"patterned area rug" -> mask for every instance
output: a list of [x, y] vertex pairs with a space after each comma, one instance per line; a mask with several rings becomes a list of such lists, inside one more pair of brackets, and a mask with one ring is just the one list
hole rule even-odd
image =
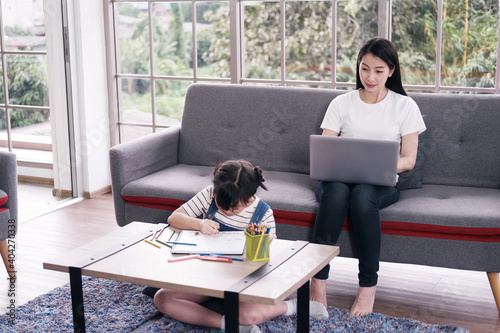
[[[399, 332], [426, 333], [448, 332], [459, 333], [469, 333], [467, 329], [454, 326], [444, 326], [427, 324], [414, 320], [406, 318], [396, 318], [387, 316], [380, 314], [372, 314], [368, 316], [353, 318], [348, 318], [348, 310], [329, 306], [329, 320], [324, 320], [310, 319], [310, 328], [309, 332], [320, 333], [364, 333], [368, 332], [379, 333]], [[181, 323], [170, 318], [164, 316], [154, 324], [143, 331], [148, 333], [159, 332], [178, 332], [201, 333], [217, 333], [221, 330], [207, 328]], [[259, 325], [260, 330], [264, 333], [274, 332], [285, 333], [296, 332], [296, 316], [280, 316], [269, 322]]]
[[[154, 316], [158, 312], [150, 298], [142, 294], [142, 286], [95, 278], [83, 277], [84, 306], [87, 332], [130, 332]], [[14, 325], [9, 322], [11, 317], [6, 315], [0, 316], [0, 332], [31, 332], [35, 333], [48, 332], [74, 332], [73, 325], [71, 301], [70, 286], [66, 284], [38, 297], [21, 306], [16, 309]]]
[[[142, 325], [155, 316], [157, 312], [150, 298], [142, 294], [143, 286], [93, 278], [83, 277], [84, 288], [85, 313], [87, 332], [131, 332]], [[18, 308], [15, 314], [15, 325], [9, 323], [10, 316], [6, 315], [0, 316], [0, 332], [73, 332], [70, 291], [69, 284], [53, 290], [46, 294], [40, 296]], [[405, 318], [395, 318], [379, 314], [356, 318], [348, 318], [348, 311], [344, 309], [329, 307], [330, 319], [322, 321], [310, 319], [310, 332], [449, 332], [464, 333], [469, 331], [460, 327], [432, 325]], [[209, 329], [181, 323], [163, 315], [159, 320], [153, 320], [142, 332], [194, 332], [215, 333], [221, 331], [216, 329]], [[258, 326], [264, 332], [295, 332], [296, 322], [295, 316], [287, 317], [281, 316], [269, 322]]]

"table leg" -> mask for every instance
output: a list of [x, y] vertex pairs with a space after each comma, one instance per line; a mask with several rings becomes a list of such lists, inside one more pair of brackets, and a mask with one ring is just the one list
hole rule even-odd
[[224, 291], [224, 302], [225, 324], [225, 332], [232, 333], [238, 333], [239, 329], [239, 295], [237, 292], [229, 291]]
[[75, 267], [69, 267], [71, 293], [72, 305], [73, 317], [74, 333], [86, 333], [85, 324], [84, 311], [83, 294], [82, 279], [81, 268]]
[[309, 333], [309, 313], [310, 312], [309, 305], [309, 297], [310, 293], [309, 292], [310, 285], [309, 280], [297, 290], [297, 332], [302, 333]]

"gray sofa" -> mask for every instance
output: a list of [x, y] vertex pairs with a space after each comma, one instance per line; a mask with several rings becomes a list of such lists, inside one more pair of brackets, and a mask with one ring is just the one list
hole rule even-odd
[[[268, 192], [262, 190], [257, 193], [274, 209], [279, 238], [294, 240], [310, 240], [318, 204], [314, 192], [316, 181], [309, 178], [309, 135], [322, 132], [319, 127], [330, 101], [344, 91], [325, 89], [295, 88], [230, 85], [193, 84], [187, 91], [182, 124], [115, 147], [110, 150], [113, 195], [117, 222], [121, 227], [132, 221], [164, 222], [172, 211], [210, 183], [213, 166], [224, 160], [243, 158], [264, 169]], [[420, 139], [417, 166], [409, 175], [412, 189], [401, 190], [400, 200], [396, 204], [381, 210], [382, 228], [381, 261], [417, 264], [488, 272], [493, 290], [500, 290], [500, 116], [500, 95], [442, 94], [410, 93], [420, 107], [428, 129]], [[349, 224], [347, 220], [339, 242], [342, 256], [355, 257], [350, 237]], [[500, 296], [497, 291], [495, 297], [500, 312]]]
[[8, 239], [14, 238], [17, 232], [18, 220], [17, 171], [17, 159], [15, 154], [4, 151], [0, 151], [0, 253], [7, 271], [14, 271], [15, 269], [12, 260], [9, 261], [9, 248]]

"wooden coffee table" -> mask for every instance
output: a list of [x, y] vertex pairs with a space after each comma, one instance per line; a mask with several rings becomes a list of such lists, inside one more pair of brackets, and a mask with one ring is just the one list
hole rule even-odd
[[299, 241], [275, 240], [271, 241], [270, 260], [262, 262], [235, 261], [231, 263], [204, 261], [198, 259], [175, 262], [168, 262], [169, 258], [177, 257], [182, 255], [172, 255], [169, 248], [163, 245], [159, 248], [143, 241], [152, 237], [155, 232], [166, 225], [134, 222], [103, 237], [43, 263], [43, 268], [70, 273], [70, 279], [74, 326], [74, 332], [85, 332], [85, 326], [82, 281], [82, 275], [119, 281], [160, 288], [166, 288], [225, 299], [226, 332], [237, 332], [239, 315], [238, 302], [243, 301], [268, 304], [278, 304], [296, 291], [298, 300], [297, 319], [297, 332], [309, 332], [309, 279], [340, 253], [337, 246], [322, 245]]

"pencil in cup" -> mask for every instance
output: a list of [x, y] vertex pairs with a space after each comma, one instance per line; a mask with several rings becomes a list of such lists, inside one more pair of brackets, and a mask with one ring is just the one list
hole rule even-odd
[[255, 235], [250, 234], [248, 231], [245, 231], [246, 239], [246, 256], [249, 260], [254, 261], [258, 261], [269, 260], [270, 253], [269, 249], [270, 237], [270, 233], [266, 233]]

